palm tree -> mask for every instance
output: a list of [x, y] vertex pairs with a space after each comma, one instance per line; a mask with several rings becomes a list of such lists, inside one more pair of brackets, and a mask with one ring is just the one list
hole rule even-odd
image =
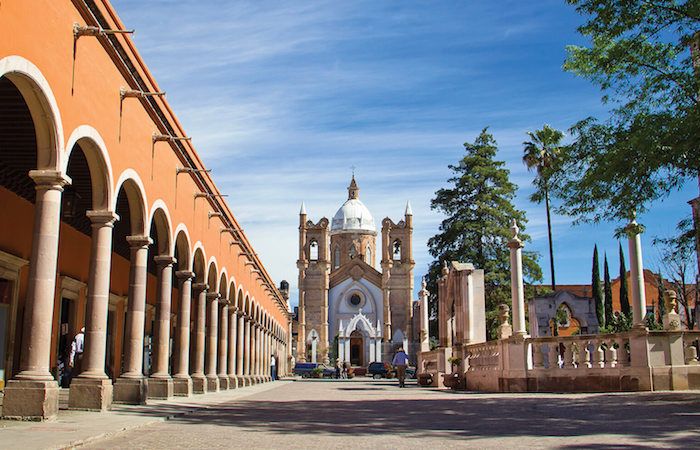
[[545, 201], [548, 233], [552, 291], [556, 289], [552, 237], [549, 192], [549, 180], [556, 168], [561, 151], [561, 142], [564, 136], [562, 132], [545, 124], [542, 129], [527, 133], [531, 140], [523, 143], [524, 147], [523, 161], [529, 170], [536, 170], [537, 175], [534, 181], [537, 191], [531, 195], [530, 200], [539, 203]]

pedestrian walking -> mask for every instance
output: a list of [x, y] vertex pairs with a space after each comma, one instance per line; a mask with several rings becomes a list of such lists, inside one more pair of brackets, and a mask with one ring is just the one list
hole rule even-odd
[[408, 357], [403, 348], [401, 347], [394, 356], [392, 363], [396, 370], [399, 381], [399, 387], [401, 388], [405, 387], [405, 380], [406, 370], [408, 363]]
[[70, 379], [78, 375], [82, 372], [82, 365], [84, 346], [84, 337], [85, 329], [83, 326], [76, 335], [73, 340], [71, 344], [69, 356]]
[[271, 365], [271, 375], [272, 381], [275, 381], [277, 378], [277, 374], [276, 359], [275, 355], [272, 355], [271, 358], [270, 367]]

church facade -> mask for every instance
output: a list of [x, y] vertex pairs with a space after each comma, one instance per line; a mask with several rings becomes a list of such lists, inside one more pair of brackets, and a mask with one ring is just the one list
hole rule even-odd
[[[300, 210], [298, 267], [299, 273], [299, 327], [296, 358], [300, 361], [334, 363], [336, 358], [355, 366], [367, 366], [372, 362], [390, 360], [396, 348], [401, 345], [411, 354], [415, 348], [412, 327], [413, 268], [415, 264], [412, 252], [412, 211], [408, 203], [403, 220], [396, 223], [387, 217], [381, 223], [380, 237], [373, 216], [359, 198], [360, 190], [353, 176], [348, 189], [348, 198], [330, 221], [325, 217], [316, 222], [308, 219], [304, 204]], [[381, 245], [377, 251], [377, 240]]]

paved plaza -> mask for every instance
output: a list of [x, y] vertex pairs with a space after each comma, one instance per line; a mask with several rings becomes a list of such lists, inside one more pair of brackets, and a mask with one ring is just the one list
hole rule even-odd
[[85, 448], [104, 449], [240, 448], [514, 448], [632, 448], [651, 447], [700, 448], [700, 396], [698, 392], [672, 393], [590, 394], [489, 394], [459, 393], [418, 388], [414, 383], [400, 390], [394, 381], [360, 379], [347, 381], [306, 380], [286, 383], [226, 402], [208, 406], [164, 422], [155, 423], [93, 442]]

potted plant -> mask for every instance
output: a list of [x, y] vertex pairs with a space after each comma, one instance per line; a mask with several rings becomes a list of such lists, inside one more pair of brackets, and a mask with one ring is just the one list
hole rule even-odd
[[313, 378], [321, 378], [323, 373], [323, 368], [321, 367], [317, 367], [313, 369], [312, 368], [311, 374]]
[[418, 374], [418, 384], [422, 386], [428, 386], [432, 385], [433, 381], [433, 376], [430, 372], [425, 372], [423, 373]]

